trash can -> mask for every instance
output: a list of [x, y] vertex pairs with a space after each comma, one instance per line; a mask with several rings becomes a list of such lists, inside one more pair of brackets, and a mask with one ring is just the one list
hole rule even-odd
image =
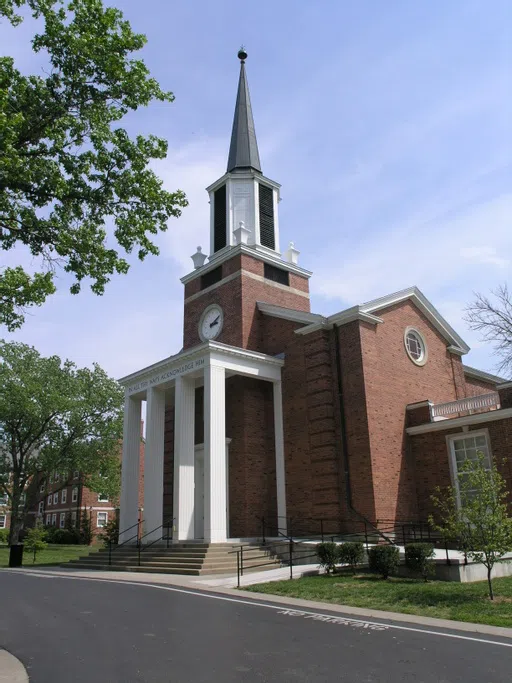
[[10, 545], [9, 564], [9, 568], [18, 567], [22, 567], [23, 553], [24, 545], [22, 544]]

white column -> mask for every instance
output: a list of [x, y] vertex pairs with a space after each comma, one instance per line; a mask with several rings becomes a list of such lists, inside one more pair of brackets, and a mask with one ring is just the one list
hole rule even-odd
[[225, 424], [225, 371], [223, 367], [209, 364], [205, 369], [204, 376], [204, 538], [206, 542], [226, 542], [226, 447]]
[[124, 421], [122, 451], [122, 467], [121, 484], [119, 533], [119, 543], [123, 543], [137, 534], [139, 490], [139, 466], [141, 435], [141, 399], [125, 396]]
[[179, 375], [176, 379], [175, 396], [174, 449], [174, 471], [173, 504], [174, 525], [177, 532], [177, 540], [190, 540], [195, 538], [194, 517], [194, 473], [195, 461], [194, 438], [195, 388], [194, 380]]
[[146, 435], [144, 477], [144, 533], [153, 532], [144, 538], [144, 542], [151, 542], [162, 538], [163, 530], [161, 526], [163, 522], [163, 483], [164, 449], [165, 401], [165, 396], [164, 392], [154, 387], [150, 387], [147, 392]]
[[275, 434], [276, 479], [277, 493], [277, 505], [278, 527], [281, 532], [287, 534], [286, 499], [286, 493], [285, 470], [284, 447], [283, 413], [282, 404], [282, 381], [274, 381], [273, 386], [274, 428]]

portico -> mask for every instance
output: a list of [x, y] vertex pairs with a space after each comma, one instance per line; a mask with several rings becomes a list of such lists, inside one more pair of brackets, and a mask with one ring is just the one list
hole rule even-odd
[[[230, 435], [226, 435], [226, 379], [237, 374], [272, 383], [277, 505], [277, 514], [281, 531], [286, 532], [286, 495], [281, 376], [284, 359], [211, 341], [206, 342], [143, 369], [120, 380], [125, 389], [125, 401], [120, 515], [120, 542], [124, 542], [134, 535], [138, 519], [140, 431], [142, 401], [146, 401], [146, 433], [144, 475], [144, 530], [148, 542], [162, 538], [164, 520], [163, 515], [164, 471], [164, 433], [166, 409], [174, 409], [173, 539], [178, 541], [198, 539], [211, 543], [225, 542], [229, 536], [228, 520], [229, 496], [227, 466]], [[204, 429], [203, 443], [195, 443], [195, 394], [198, 387], [203, 387], [204, 395], [203, 411]]]

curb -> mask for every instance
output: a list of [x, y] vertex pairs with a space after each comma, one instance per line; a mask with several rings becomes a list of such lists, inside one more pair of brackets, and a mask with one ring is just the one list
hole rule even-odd
[[28, 683], [29, 679], [26, 669], [20, 661], [14, 656], [5, 650], [0, 649], [0, 683]]

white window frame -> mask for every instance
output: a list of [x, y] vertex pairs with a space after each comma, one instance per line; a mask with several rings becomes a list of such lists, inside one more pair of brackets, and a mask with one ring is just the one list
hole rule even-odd
[[71, 501], [74, 503], [78, 501], [78, 487], [73, 487]]
[[0, 505], [6, 506], [8, 503], [8, 497], [7, 493], [2, 493], [4, 494], [0, 494]]
[[52, 494], [50, 494], [49, 493], [47, 502], [48, 506], [51, 506], [52, 504]]
[[59, 523], [59, 528], [63, 529], [64, 527], [65, 529], [65, 522], [66, 514], [65, 512], [61, 512], [60, 514]]
[[44, 502], [43, 500], [39, 502], [38, 506], [38, 510], [39, 514], [42, 514], [44, 511]]
[[50, 526], [51, 522], [51, 514], [47, 514], [46, 517], [46, 523], [45, 521], [46, 526]]
[[0, 528], [4, 529], [5, 528], [6, 528], [7, 517], [6, 514], [0, 514]]
[[40, 493], [44, 493], [45, 489], [45, 485], [43, 482], [40, 486]]
[[[104, 528], [105, 526], [108, 522], [108, 512], [106, 511], [98, 511], [97, 514], [97, 525], [96, 523], [97, 528]], [[105, 518], [103, 519], [105, 520], [103, 524], [100, 524], [100, 515]]]
[[79, 470], [75, 470], [74, 472], [73, 470], [73, 479], [78, 479], [79, 477]]
[[55, 492], [53, 495], [53, 503], [54, 505], [58, 504], [58, 499], [59, 495], [58, 492]]
[[56, 527], [57, 523], [57, 515], [56, 513], [52, 513], [52, 520], [51, 525]]
[[73, 527], [76, 527], [77, 519], [77, 512], [76, 510], [71, 512], [71, 520]]
[[473, 430], [447, 435], [446, 439], [449, 456], [450, 473], [453, 484], [455, 485], [457, 497], [457, 504], [460, 509], [461, 504], [459, 486], [459, 481], [455, 450], [454, 442], [457, 440], [464, 440], [470, 438], [475, 438], [483, 435], [486, 439], [487, 451], [490, 465], [492, 466], [493, 458], [491, 447], [491, 443], [488, 429], [481, 429], [479, 430]]
[[63, 504], [67, 502], [67, 490], [65, 487], [61, 492], [61, 503], [63, 503]]
[[[428, 349], [426, 341], [424, 336], [416, 327], [408, 326], [404, 332], [404, 344], [406, 352], [409, 358], [415, 365], [420, 366], [424, 366], [428, 360]], [[407, 342], [407, 337], [411, 332], [419, 338], [422, 349], [422, 356], [417, 359], [412, 355], [408, 347]]]
[[109, 502], [109, 498], [103, 494], [98, 494], [98, 502]]

